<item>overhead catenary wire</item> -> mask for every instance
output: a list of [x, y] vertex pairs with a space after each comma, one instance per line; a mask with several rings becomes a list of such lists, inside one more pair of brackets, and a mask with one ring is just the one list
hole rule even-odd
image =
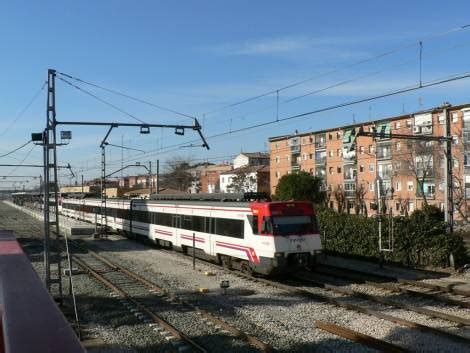
[[[211, 139], [262, 127], [276, 124], [295, 119], [297, 119], [312, 115], [337, 109], [366, 102], [385, 98], [396, 95], [407, 93], [418, 90], [463, 79], [470, 78], [470, 72], [466, 72], [454, 75], [443, 78], [437, 79], [420, 84], [406, 87], [378, 95], [345, 102], [343, 103], [332, 105], [314, 110], [299, 114], [293, 115], [248, 126], [240, 128], [235, 130], [227, 131], [208, 136], [207, 139]], [[155, 154], [172, 152], [179, 149], [179, 147], [191, 143], [197, 142], [200, 140], [193, 140], [164, 147], [165, 152], [160, 149], [147, 152], [146, 156], [151, 156]], [[137, 158], [142, 158], [142, 154], [139, 157], [131, 156], [124, 161], [131, 161]]]
[[335, 69], [316, 75], [307, 78], [263, 93], [229, 104], [223, 106], [203, 113], [202, 115], [206, 116], [243, 104], [268, 96], [274, 94], [278, 95], [282, 91], [298, 86], [311, 81], [337, 73], [353, 67], [357, 66], [385, 57], [403, 50], [409, 48], [413, 47], [426, 40], [447, 35], [453, 33], [469, 29], [470, 27], [470, 23], [465, 25], [459, 26], [451, 29], [426, 36], [417, 42], [416, 41], [396, 47], [397, 48], [386, 51], [365, 59], [360, 60], [339, 68]]
[[0, 155], [0, 158], [4, 157], [9, 156], [9, 155], [14, 153], [28, 145], [28, 144], [32, 142], [30, 139], [29, 141], [28, 141], [20, 146], [11, 151], [8, 152], [2, 155]]
[[81, 83], [100, 89], [113, 94], [118, 95], [137, 102], [151, 106], [164, 111], [170, 112], [177, 115], [188, 118], [193, 119], [196, 117], [183, 113], [182, 113], [173, 109], [162, 106], [137, 97], [132, 96], [128, 94], [96, 84], [73, 76], [62, 72], [56, 72], [59, 74], [66, 77], [74, 80]]
[[121, 108], [107, 101], [88, 91], [76, 85], [61, 77], [58, 77], [60, 80], [74, 88], [88, 95], [104, 104], [121, 113], [143, 124], [146, 124], [146, 122], [140, 119]]
[[47, 84], [47, 82], [44, 82], [40, 88], [34, 95], [30, 101], [23, 107], [9, 125], [0, 133], [0, 137], [5, 135], [17, 122], [31, 106], [36, 100], [42, 91], [43, 91]]
[[31, 149], [29, 150], [25, 156], [13, 170], [8, 173], [8, 175], [11, 175], [19, 169], [30, 155], [33, 150], [36, 146], [37, 145], [33, 144]]

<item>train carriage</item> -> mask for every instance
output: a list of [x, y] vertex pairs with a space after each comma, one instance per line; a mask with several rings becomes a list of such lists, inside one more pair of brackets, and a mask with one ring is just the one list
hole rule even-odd
[[[321, 242], [312, 203], [299, 201], [279, 202], [258, 201], [248, 202], [230, 202], [191, 200], [126, 200], [114, 199], [106, 201], [107, 227], [126, 233], [145, 237], [157, 244], [185, 251], [195, 246], [199, 253], [203, 253], [228, 267], [237, 268], [246, 272], [270, 275], [288, 272], [301, 266], [311, 266], [315, 256], [321, 249]], [[83, 199], [63, 199], [61, 205], [62, 213], [67, 216], [101, 224], [101, 201], [97, 199]]]

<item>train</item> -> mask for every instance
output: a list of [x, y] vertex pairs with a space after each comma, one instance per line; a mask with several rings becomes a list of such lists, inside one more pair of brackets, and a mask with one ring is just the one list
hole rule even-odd
[[273, 275], [286, 274], [299, 268], [313, 266], [316, 257], [322, 250], [321, 239], [314, 208], [311, 202], [299, 201], [271, 201], [250, 193], [241, 195], [238, 199], [232, 196], [230, 201], [224, 196], [216, 200], [213, 193], [207, 201], [198, 196], [170, 195], [155, 195], [153, 199], [108, 199], [106, 203], [106, 218], [101, 219], [102, 209], [102, 201], [96, 198], [67, 196], [61, 198], [59, 210], [63, 215], [96, 224], [106, 223], [106, 227], [127, 236], [145, 238], [158, 245], [187, 253], [192, 253], [193, 246], [198, 255], [213, 260], [229, 269], [236, 269], [249, 274]]

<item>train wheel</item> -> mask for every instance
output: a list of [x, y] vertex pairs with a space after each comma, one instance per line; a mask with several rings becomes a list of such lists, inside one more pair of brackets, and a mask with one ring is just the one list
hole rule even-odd
[[241, 271], [246, 274], [252, 276], [253, 274], [253, 270], [250, 266], [249, 263], [244, 261], [244, 262], [241, 263]]
[[229, 256], [221, 255], [220, 258], [221, 263], [224, 269], [231, 270], [232, 268], [231, 258]]

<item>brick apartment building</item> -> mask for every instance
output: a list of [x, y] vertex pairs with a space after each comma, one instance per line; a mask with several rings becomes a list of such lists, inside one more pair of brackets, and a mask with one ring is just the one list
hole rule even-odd
[[[375, 138], [356, 135], [359, 128], [369, 131], [408, 135], [443, 136], [445, 132], [445, 118], [442, 107], [424, 111], [362, 123], [323, 130], [275, 137], [270, 138], [270, 168], [271, 192], [274, 193], [279, 179], [284, 175], [302, 170], [323, 178], [329, 206], [345, 212], [355, 212], [369, 214], [376, 212], [371, 209], [377, 198], [377, 193], [385, 195], [388, 208], [393, 210], [394, 214], [409, 212], [422, 207], [425, 202], [443, 208], [444, 203], [445, 177], [445, 144], [437, 141], [420, 141], [392, 138]], [[467, 214], [467, 197], [470, 197], [470, 104], [451, 106], [447, 109], [450, 120], [450, 128], [453, 141], [452, 145], [455, 213], [457, 218]]]

